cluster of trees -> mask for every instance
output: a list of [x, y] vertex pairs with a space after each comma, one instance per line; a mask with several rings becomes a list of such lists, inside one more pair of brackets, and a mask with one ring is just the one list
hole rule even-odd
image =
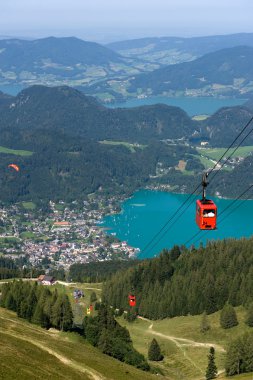
[[235, 339], [230, 343], [227, 351], [226, 362], [225, 367], [227, 376], [231, 376], [242, 373], [251, 372], [253, 371], [253, 332], [249, 333], [246, 333], [240, 337]]
[[94, 317], [85, 317], [83, 325], [84, 327], [84, 336], [92, 345], [99, 348], [104, 353], [126, 363], [134, 366], [143, 370], [148, 371], [150, 368], [143, 355], [137, 352], [133, 347], [129, 333], [127, 329], [119, 325], [117, 321], [115, 320], [113, 310], [101, 304], [98, 311], [98, 315]]
[[[1, 145], [15, 149], [24, 149], [33, 154], [21, 156], [16, 161], [20, 167], [20, 173], [11, 173], [7, 168], [13, 157], [9, 154], [4, 155], [1, 162], [0, 181], [3, 202], [14, 202], [31, 199], [37, 203], [41, 200], [56, 200], [63, 199], [68, 202], [75, 200], [83, 199], [88, 194], [99, 191], [108, 194], [121, 194], [128, 195], [137, 189], [152, 183], [156, 179], [149, 176], [155, 176], [158, 163], [164, 168], [172, 168], [178, 164], [179, 160], [198, 152], [188, 147], [169, 146], [161, 142], [151, 141], [148, 146], [142, 148], [136, 148], [134, 152], [125, 146], [104, 144], [90, 139], [70, 136], [59, 130], [53, 129], [28, 130], [15, 127], [8, 130], [0, 130]], [[173, 184], [182, 174], [178, 171], [174, 182], [174, 171], [171, 176]]]
[[22, 257], [22, 258], [17, 257], [16, 261], [3, 256], [0, 256], [0, 280], [3, 279], [14, 278], [35, 277], [42, 273], [38, 270], [34, 268], [29, 268], [25, 265], [26, 263], [26, 258]]
[[52, 292], [46, 287], [38, 285], [37, 282], [31, 283], [27, 281], [18, 280], [20, 281], [15, 281], [4, 284], [1, 289], [2, 293], [1, 292], [0, 306], [16, 312], [18, 316], [47, 329], [53, 327], [60, 330], [67, 331], [72, 330], [73, 321], [73, 317], [71, 305], [67, 295], [58, 293], [56, 289]]
[[14, 261], [8, 258], [4, 258], [3, 256], [0, 256], [0, 279], [5, 279], [19, 277], [20, 273], [19, 268], [18, 270], [17, 266]]
[[141, 262], [138, 260], [122, 261], [124, 260], [111, 260], [113, 261], [94, 262], [83, 264], [77, 263], [70, 266], [69, 271], [69, 277], [72, 281], [77, 282], [88, 282], [92, 283], [99, 282], [103, 282], [111, 278], [113, 274], [121, 270], [125, 270]]
[[176, 246], [169, 251], [165, 249], [158, 258], [144, 261], [122, 273], [117, 274], [106, 282], [103, 294], [103, 301], [116, 308], [127, 309], [128, 295], [133, 288], [136, 296], [138, 314], [151, 319], [157, 319], [189, 314], [193, 315], [201, 314], [205, 311], [209, 314], [221, 309], [228, 302], [233, 306], [250, 304], [252, 300], [253, 288], [252, 278], [253, 274], [253, 259], [252, 250], [253, 238], [237, 240], [231, 239], [208, 243], [205, 248], [191, 249]]
[[[73, 315], [71, 305], [67, 294], [58, 293], [56, 288], [53, 292], [47, 287], [38, 285], [37, 282], [32, 283], [28, 281], [16, 280], [3, 284], [1, 288], [0, 306], [16, 312], [18, 316], [47, 329], [53, 327], [62, 331], [76, 331], [90, 342], [93, 346], [97, 347], [104, 353], [126, 363], [146, 371], [150, 369], [148, 364], [143, 355], [136, 351], [133, 346], [128, 330], [120, 326], [114, 317], [113, 310], [100, 303], [95, 303], [95, 308], [98, 312], [97, 316], [91, 317], [85, 317], [83, 323], [83, 328], [73, 325]], [[92, 292], [89, 302], [95, 302], [97, 299], [96, 293]]]

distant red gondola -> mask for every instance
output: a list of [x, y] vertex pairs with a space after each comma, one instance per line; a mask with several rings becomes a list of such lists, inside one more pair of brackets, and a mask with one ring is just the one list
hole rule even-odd
[[136, 306], [136, 299], [135, 295], [131, 294], [129, 294], [128, 298], [129, 302], [129, 306], [133, 307]]
[[202, 183], [203, 188], [202, 199], [196, 201], [196, 222], [198, 226], [201, 230], [212, 230], [216, 229], [217, 211], [217, 207], [213, 201], [208, 199], [206, 199], [206, 188], [208, 184], [207, 179], [208, 174], [206, 172], [203, 176]]

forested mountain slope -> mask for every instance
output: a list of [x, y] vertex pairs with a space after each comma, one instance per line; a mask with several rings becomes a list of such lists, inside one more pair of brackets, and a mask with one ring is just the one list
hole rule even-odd
[[226, 240], [208, 243], [206, 247], [191, 250], [184, 248], [175, 247], [170, 251], [164, 250], [159, 257], [142, 263], [138, 266], [127, 270], [123, 273], [116, 274], [114, 278], [107, 282], [103, 294], [104, 299], [110, 306], [127, 308], [128, 294], [132, 291], [136, 296], [138, 314], [151, 319], [156, 319], [191, 314], [212, 313], [222, 308], [227, 301], [234, 306], [252, 302], [253, 286], [252, 282], [253, 270], [253, 238], [237, 240]]
[[20, 92], [15, 98], [10, 98], [8, 103], [3, 104], [0, 108], [0, 128], [13, 128], [13, 126], [20, 128], [31, 129], [43, 128], [50, 129], [60, 129], [66, 133], [81, 137], [86, 137], [98, 140], [109, 139], [117, 140], [118, 139], [129, 140], [135, 142], [155, 138], [161, 139], [166, 138], [180, 138], [186, 135], [193, 133], [195, 124], [184, 111], [177, 107], [173, 107], [162, 105], [147, 106], [129, 109], [111, 109], [101, 106], [93, 97], [88, 97], [78, 91], [68, 87], [58, 87], [52, 88], [41, 86], [34, 86]]

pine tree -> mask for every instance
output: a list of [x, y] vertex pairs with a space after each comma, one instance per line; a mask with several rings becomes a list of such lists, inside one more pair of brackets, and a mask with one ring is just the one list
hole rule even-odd
[[62, 298], [62, 319], [60, 323], [60, 329], [64, 331], [67, 331], [71, 329], [73, 324], [73, 315], [71, 305], [68, 296], [64, 294]]
[[54, 327], [63, 331], [67, 331], [71, 329], [73, 322], [73, 315], [70, 302], [67, 295], [63, 294], [64, 295], [59, 295], [57, 299], [52, 308], [52, 323]]
[[209, 324], [206, 312], [204, 312], [202, 316], [200, 328], [200, 331], [203, 333], [207, 332], [210, 328], [210, 324]]
[[227, 303], [222, 310], [220, 316], [220, 324], [222, 328], [227, 329], [231, 328], [238, 325], [238, 321], [237, 318], [236, 313], [232, 305], [230, 305]]
[[5, 307], [10, 310], [15, 311], [16, 311], [16, 302], [11, 291], [9, 291], [6, 297], [5, 303]]
[[241, 338], [237, 339], [231, 342], [229, 346], [227, 351], [225, 367], [227, 377], [228, 376], [232, 376], [241, 373], [242, 359], [243, 346]]
[[215, 379], [217, 376], [217, 368], [215, 364], [215, 349], [212, 347], [210, 347], [210, 349], [208, 357], [208, 364], [206, 372], [206, 380], [208, 380]]
[[42, 305], [38, 302], [35, 309], [34, 313], [32, 317], [31, 322], [39, 325], [43, 327], [44, 315], [43, 309]]
[[90, 303], [94, 303], [93, 302], [97, 301], [97, 296], [95, 292], [93, 291], [90, 296]]
[[26, 312], [26, 319], [28, 319], [28, 321], [31, 321], [32, 318], [37, 304], [37, 299], [36, 292], [37, 288], [36, 284], [35, 286], [36, 282], [32, 287], [29, 294], [27, 301], [27, 305], [28, 305]]
[[151, 342], [150, 347], [149, 345], [148, 355], [148, 359], [152, 361], [159, 361], [163, 360], [163, 355], [161, 353], [160, 347], [156, 339], [154, 338]]
[[253, 302], [249, 307], [248, 311], [247, 312], [246, 320], [245, 322], [248, 326], [253, 327]]

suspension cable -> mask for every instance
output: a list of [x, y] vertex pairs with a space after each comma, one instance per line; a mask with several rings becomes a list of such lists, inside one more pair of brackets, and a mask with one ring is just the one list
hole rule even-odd
[[[169, 228], [165, 231], [164, 232], [165, 229], [169, 224], [177, 215], [179, 212], [187, 203], [192, 197], [197, 190], [201, 187], [200, 183], [192, 192], [187, 198], [180, 206], [171, 216], [168, 220], [146, 245], [142, 251], [143, 252], [145, 252], [148, 248], [150, 249], [154, 248], [168, 231], [184, 213], [190, 206], [193, 202], [194, 200], [190, 202], [190, 203], [182, 212]], [[214, 171], [217, 166], [225, 156], [227, 153], [238, 139], [248, 127], [251, 123], [253, 119], [253, 115], [248, 122], [246, 124], [241, 131], [236, 137], [225, 151], [220, 158], [209, 172], [209, 175]], [[219, 168], [213, 176], [211, 180], [215, 179], [214, 178], [217, 174], [240, 146], [242, 144], [252, 131], [252, 129], [243, 139], [237, 146], [234, 150], [231, 155], [228, 156], [228, 157]], [[155, 242], [155, 241], [164, 230], [163, 235], [159, 238], [157, 242]], [[151, 244], [154, 243], [153, 245]]]
[[[242, 201], [226, 215], [219, 221], [219, 225], [232, 213], [238, 208], [246, 201], [250, 198], [248, 197], [244, 199], [239, 199], [242, 198], [244, 194], [246, 194], [249, 190], [253, 188], [253, 184], [252, 184], [244, 191], [225, 208], [220, 214], [220, 216], [223, 214], [240, 200]], [[183, 244], [186, 245], [193, 240], [193, 243], [191, 244], [196, 244], [201, 238], [200, 236], [200, 238], [196, 240], [195, 238], [202, 232], [208, 233], [208, 231], [202, 231], [201, 230]]]

